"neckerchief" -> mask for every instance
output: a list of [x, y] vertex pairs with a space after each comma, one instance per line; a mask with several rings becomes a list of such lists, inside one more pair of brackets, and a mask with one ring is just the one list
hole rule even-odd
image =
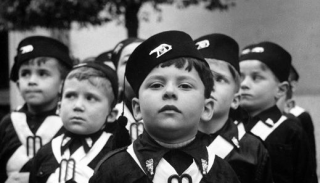
[[75, 134], [71, 132], [67, 131], [64, 135], [61, 146], [61, 154], [62, 154], [69, 148], [71, 154], [76, 151], [79, 147], [83, 146], [85, 153], [87, 153], [93, 145], [96, 142], [103, 132], [103, 130], [100, 130], [92, 134], [87, 135], [83, 135]]
[[[153, 180], [154, 172], [156, 172], [156, 168], [159, 162], [163, 157], [167, 153], [173, 149], [165, 148], [161, 146], [154, 140], [150, 136], [145, 130], [142, 135], [140, 135], [138, 139], [133, 143], [133, 148], [136, 155], [139, 161], [147, 175], [150, 180]], [[186, 146], [175, 150], [179, 150], [187, 155], [192, 157], [202, 172], [204, 172], [203, 162], [208, 162], [208, 153], [205, 145], [203, 144], [201, 139], [206, 135], [200, 132], [199, 132], [196, 136], [195, 140]]]

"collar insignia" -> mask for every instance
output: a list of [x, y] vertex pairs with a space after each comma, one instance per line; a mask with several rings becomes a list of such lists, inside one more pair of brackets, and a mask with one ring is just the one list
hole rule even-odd
[[172, 50], [172, 46], [167, 44], [162, 44], [160, 45], [154, 49], [148, 54], [151, 55], [154, 53], [157, 53], [157, 57], [155, 58], [158, 58], [166, 53], [171, 50]]
[[272, 121], [269, 117], [265, 122], [267, 124], [271, 126], [271, 128], [274, 124], [273, 119]]
[[234, 137], [231, 139], [234, 144], [237, 148], [240, 148], [239, 142], [236, 137]]
[[150, 174], [151, 175], [155, 174], [154, 173], [153, 166], [154, 161], [153, 163], [153, 159], [150, 159], [146, 161], [146, 166], [147, 170]]
[[203, 172], [204, 175], [207, 174], [208, 170], [208, 162], [206, 160], [202, 159], [201, 160]]

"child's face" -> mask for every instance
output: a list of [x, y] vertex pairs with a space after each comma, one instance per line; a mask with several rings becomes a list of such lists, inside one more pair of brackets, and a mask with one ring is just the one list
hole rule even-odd
[[80, 81], [75, 78], [65, 80], [61, 104], [60, 115], [64, 124], [64, 125], [67, 130], [77, 134], [91, 134], [101, 129], [104, 125], [108, 115], [111, 109], [111, 105], [113, 98], [112, 96], [108, 96], [103, 88], [94, 86], [87, 80], [82, 80]]
[[248, 111], [251, 116], [253, 116], [263, 111], [264, 110], [269, 108], [276, 104], [276, 95], [278, 91], [278, 87], [279, 83], [270, 69], [259, 61], [257, 60], [248, 60], [246, 61], [241, 61], [240, 64], [241, 79], [242, 79], [240, 90], [241, 97], [240, 104], [243, 107]]
[[[194, 137], [197, 131], [199, 122], [206, 108], [207, 100], [212, 102], [212, 99], [205, 99], [204, 94], [204, 86], [197, 72], [194, 68], [189, 72], [184, 69], [178, 69], [173, 65], [171, 66], [162, 68], [160, 67], [154, 68], [149, 74], [143, 82], [139, 90], [139, 99], [135, 98], [133, 100], [133, 106], [136, 119], [143, 119], [147, 131], [154, 139], [168, 143], [177, 143], [186, 141]], [[211, 109], [211, 116], [213, 110]], [[212, 103], [212, 107], [213, 109], [213, 101]]]
[[[142, 43], [138, 42], [136, 43], [132, 43], [124, 48], [121, 53], [118, 64], [117, 72], [119, 83], [120, 90], [123, 91], [125, 73], [127, 62], [130, 56], [135, 49], [140, 44]], [[133, 98], [134, 94], [133, 90], [127, 80], [125, 80], [125, 91], [124, 91], [127, 98]]]
[[31, 110], [35, 107], [41, 107], [42, 110], [48, 110], [53, 108], [57, 105], [59, 89], [62, 82], [61, 75], [59, 70], [58, 61], [53, 58], [49, 58], [45, 61], [38, 61], [41, 58], [30, 61], [28, 61], [22, 64], [19, 70], [19, 78], [17, 83], [20, 92], [23, 98]]
[[229, 65], [225, 62], [212, 59], [206, 59], [209, 65], [214, 77], [214, 90], [215, 91], [211, 92], [211, 98], [212, 96], [215, 100], [214, 111], [214, 116], [218, 117], [219, 116], [228, 115], [231, 105], [235, 97], [236, 92], [236, 88], [237, 86], [228, 66]]

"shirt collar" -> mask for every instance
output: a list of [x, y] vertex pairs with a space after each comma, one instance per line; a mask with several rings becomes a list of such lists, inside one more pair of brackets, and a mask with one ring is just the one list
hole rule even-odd
[[215, 133], [214, 134], [210, 134], [211, 138], [211, 141], [215, 141], [213, 140], [219, 135], [221, 136], [230, 143], [234, 145], [237, 148], [241, 147], [239, 146], [238, 129], [236, 124], [229, 118], [226, 122], [222, 128]]
[[[164, 154], [171, 150], [172, 149], [165, 148], [161, 146], [153, 139], [151, 137], [145, 130], [142, 135], [140, 135], [138, 139], [134, 141], [133, 146], [133, 148], [138, 159], [144, 170], [147, 174], [147, 176], [152, 180], [154, 175], [150, 175], [150, 174], [146, 165], [150, 166], [151, 165], [147, 163], [152, 161], [154, 173], [160, 160], [163, 158]], [[202, 167], [203, 169], [203, 162], [208, 162], [208, 153], [206, 147], [203, 142], [203, 140], [207, 139], [209, 137], [205, 134], [200, 132], [198, 132], [195, 139], [192, 142], [185, 146], [178, 149], [180, 150], [191, 156], [195, 161], [197, 165], [201, 168], [201, 172], [203, 172]]]

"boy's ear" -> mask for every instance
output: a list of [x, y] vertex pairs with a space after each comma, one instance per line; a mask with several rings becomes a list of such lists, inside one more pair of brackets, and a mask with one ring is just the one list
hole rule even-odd
[[285, 95], [287, 91], [289, 88], [289, 83], [286, 81], [279, 83], [278, 86], [276, 93], [276, 99], [278, 99]]
[[234, 96], [233, 100], [231, 104], [231, 108], [235, 110], [236, 109], [237, 109], [240, 104], [240, 93], [236, 93]]
[[214, 99], [210, 97], [211, 98], [205, 99], [205, 102], [204, 109], [201, 116], [201, 120], [203, 121], [207, 121], [211, 120], [212, 117], [214, 112]]
[[119, 111], [117, 109], [113, 108], [110, 112], [108, 116], [107, 117], [107, 122], [114, 122], [116, 119], [118, 115]]
[[134, 118], [139, 121], [142, 120], [142, 116], [141, 111], [139, 100], [138, 98], [134, 97], [132, 100], [132, 107]]
[[61, 100], [59, 100], [57, 104], [56, 114], [59, 115], [60, 115], [61, 104]]

